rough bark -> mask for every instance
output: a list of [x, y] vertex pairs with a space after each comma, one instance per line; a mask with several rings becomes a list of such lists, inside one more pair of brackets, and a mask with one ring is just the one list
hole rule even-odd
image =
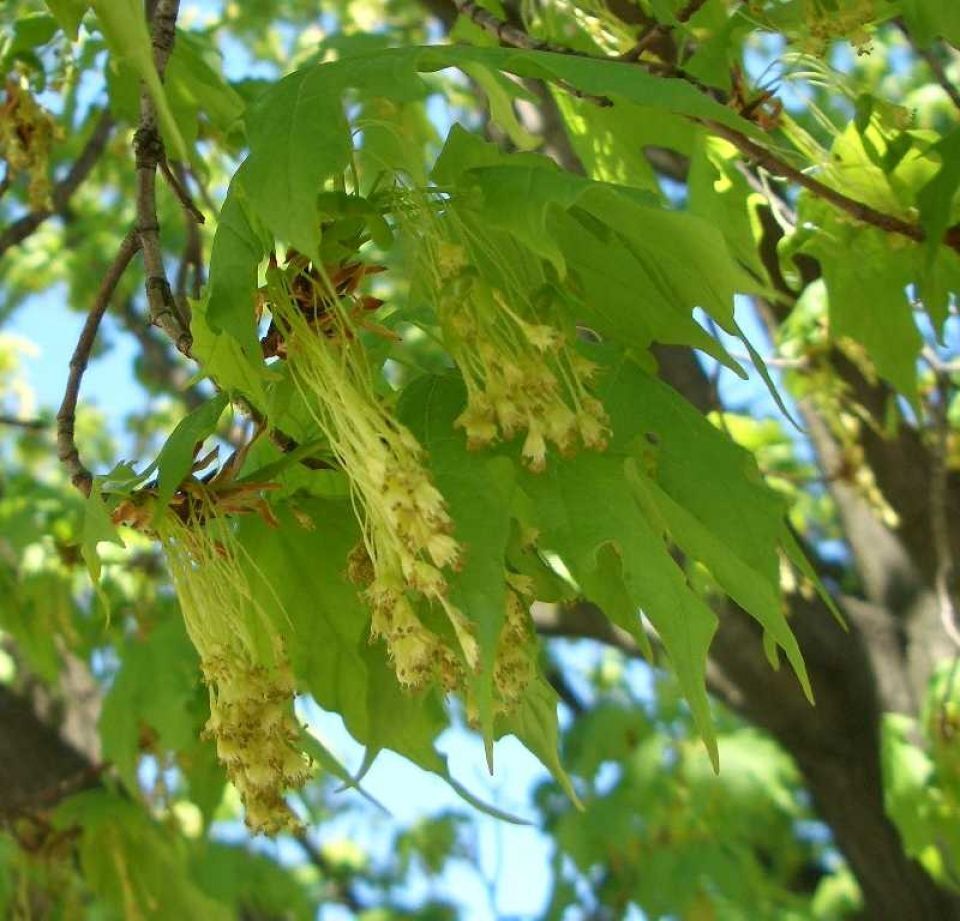
[[[863, 890], [867, 918], [960, 919], [960, 900], [941, 889], [917, 863], [909, 858], [884, 809], [879, 744], [881, 713], [893, 710], [915, 715], [933, 664], [949, 652], [932, 589], [906, 547], [903, 533], [889, 530], [851, 486], [836, 478], [830, 485], [867, 597], [840, 599], [850, 630], [843, 632], [823, 604], [809, 602], [799, 595], [791, 600], [791, 623], [802, 649], [817, 700], [816, 707], [809, 706], [787, 668], [774, 673], [765, 663], [759, 633], [741, 612], [725, 610], [711, 653], [713, 688], [750, 722], [770, 732], [794, 758], [822, 817]], [[696, 359], [671, 350], [660, 350], [660, 374], [703, 411], [711, 407], [710, 387]], [[830, 470], [836, 448], [814, 406], [800, 407], [823, 470]], [[916, 471], [905, 466], [899, 477], [910, 478]], [[914, 439], [906, 429], [899, 438]]]
[[[53, 807], [63, 796], [96, 782], [97, 774], [91, 761], [75, 747], [65, 740], [58, 724], [42, 720], [35, 702], [0, 684], [0, 823], [11, 820], [22, 814], [30, 814]], [[57, 718], [63, 714], [51, 712], [51, 716]]]

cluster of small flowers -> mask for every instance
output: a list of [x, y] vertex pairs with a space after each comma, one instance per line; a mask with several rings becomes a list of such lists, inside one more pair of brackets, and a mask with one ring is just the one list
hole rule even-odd
[[51, 207], [51, 184], [49, 172], [49, 154], [52, 143], [58, 136], [58, 129], [52, 116], [36, 102], [31, 93], [17, 82], [11, 79], [6, 82], [6, 99], [0, 106], [0, 154], [7, 162], [8, 177], [12, 178], [19, 173], [25, 173], [29, 175], [28, 200], [32, 209], [39, 210]]
[[296, 820], [283, 798], [285, 789], [302, 787], [308, 778], [309, 762], [296, 746], [299, 730], [292, 714], [294, 690], [293, 678], [280, 639], [254, 596], [230, 522], [217, 514], [211, 504], [203, 518], [185, 523], [169, 510], [155, 529], [162, 542], [189, 635], [200, 656], [203, 673], [209, 691], [211, 715], [204, 732], [216, 741], [218, 755], [244, 804], [246, 822], [251, 831], [269, 834], [296, 829]]
[[588, 391], [598, 368], [577, 350], [572, 329], [557, 307], [539, 258], [493, 233], [462, 212], [457, 202], [447, 201], [439, 214], [424, 203], [418, 212], [420, 244], [418, 274], [425, 279], [435, 303], [446, 346], [463, 375], [467, 391], [467, 406], [455, 423], [465, 431], [471, 450], [523, 434], [522, 456], [527, 466], [536, 473], [545, 469], [549, 443], [562, 454], [571, 454], [579, 444], [594, 450], [606, 449], [610, 425], [602, 404]]
[[224, 765], [245, 806], [245, 822], [252, 832], [274, 835], [282, 831], [295, 831], [299, 824], [282, 797], [285, 789], [302, 787], [309, 775], [309, 762], [296, 745], [300, 730], [292, 713], [293, 677], [286, 662], [273, 667], [251, 664], [241, 652], [222, 647], [202, 661], [204, 678], [209, 687], [211, 715], [205, 729], [206, 736], [215, 740], [219, 759]]
[[451, 648], [438, 636], [424, 625], [417, 616], [409, 599], [400, 589], [387, 596], [374, 598], [371, 628], [371, 639], [384, 639], [400, 685], [413, 690], [423, 688], [436, 681], [447, 691], [453, 691], [462, 685], [464, 676], [463, 664]]
[[509, 712], [518, 702], [535, 674], [537, 645], [529, 610], [533, 597], [533, 586], [528, 577], [507, 573], [508, 584], [505, 622], [498, 641], [493, 675], [497, 708], [500, 712]]
[[500, 438], [509, 439], [526, 432], [521, 455], [529, 468], [538, 473], [545, 468], [548, 442], [565, 455], [574, 451], [578, 441], [588, 448], [601, 451], [607, 446], [608, 420], [602, 404], [587, 389], [596, 372], [596, 365], [580, 355], [558, 325], [542, 321], [529, 297], [517, 289], [510, 293], [467, 271], [465, 250], [449, 243], [438, 248], [437, 268], [443, 283], [437, 306], [448, 349], [462, 371], [467, 389], [467, 406], [455, 423], [465, 431], [470, 449], [481, 449]]
[[472, 668], [476, 661], [476, 644], [461, 614], [448, 600], [445, 569], [457, 567], [460, 554], [444, 499], [431, 480], [424, 462], [424, 450], [415, 437], [391, 416], [373, 394], [358, 341], [353, 336], [318, 336], [292, 302], [278, 302], [270, 306], [284, 329], [288, 366], [305, 402], [350, 479], [363, 531], [363, 544], [353, 559], [355, 580], [367, 586], [366, 594], [378, 616], [372, 632], [386, 639], [401, 682], [412, 686], [424, 683], [426, 648], [436, 657], [438, 640], [429, 642], [430, 630], [414, 628], [419, 622], [407, 594], [440, 605], [453, 625], [465, 663]]
[[877, 18], [874, 0], [841, 0], [826, 3], [822, 0], [807, 0], [804, 7], [804, 23], [808, 32], [803, 41], [803, 49], [814, 56], [823, 57], [831, 42], [845, 38], [855, 47], [859, 55], [870, 54], [872, 36], [867, 26]]

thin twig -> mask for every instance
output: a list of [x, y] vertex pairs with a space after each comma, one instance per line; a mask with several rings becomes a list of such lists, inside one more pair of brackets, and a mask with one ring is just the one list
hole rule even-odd
[[15, 221], [0, 233], [0, 257], [9, 248], [20, 243], [29, 236], [48, 218], [65, 210], [71, 197], [90, 173], [103, 153], [114, 126], [113, 117], [105, 110], [99, 117], [83, 149], [64, 178], [54, 185], [51, 195], [52, 208], [33, 211]]
[[33, 430], [41, 430], [48, 427], [49, 423], [42, 419], [21, 419], [14, 416], [4, 415], [0, 415], [0, 425], [23, 428]]
[[362, 913], [369, 908], [357, 894], [348, 880], [338, 879], [335, 864], [313, 842], [306, 831], [295, 832], [294, 837], [309, 861], [320, 873], [332, 891], [333, 898], [354, 913]]
[[194, 202], [186, 185], [171, 166], [165, 155], [159, 162], [161, 172], [168, 186], [174, 194], [181, 206], [193, 220], [196, 224], [205, 224], [205, 217]]
[[797, 216], [795, 211], [783, 197], [775, 193], [766, 180], [766, 175], [758, 175], [745, 164], [739, 160], [736, 165], [737, 170], [751, 188], [764, 197], [769, 207], [771, 214], [781, 228], [786, 233], [792, 232], [797, 223]]
[[473, 0], [452, 0], [453, 4], [462, 15], [468, 18], [502, 43], [528, 51], [542, 51], [560, 54], [582, 56], [582, 54], [566, 46], [535, 38], [524, 30], [499, 18]]
[[70, 361], [68, 378], [63, 399], [57, 414], [57, 442], [59, 459], [66, 469], [74, 486], [86, 495], [91, 491], [92, 475], [80, 459], [75, 440], [75, 418], [80, 389], [102, 318], [107, 309], [116, 287], [140, 245], [137, 231], [130, 231], [124, 239], [111, 265], [102, 281], [87, 317]]
[[925, 61], [938, 83], [958, 109], [960, 109], [960, 89], [950, 80], [942, 63], [932, 46], [924, 48], [916, 41], [904, 22], [898, 18], [896, 24], [915, 52], [919, 56]]
[[[195, 299], [199, 299], [204, 281], [204, 269], [202, 239], [199, 230], [198, 221], [194, 218], [198, 213], [187, 191], [187, 172], [180, 163], [173, 165], [171, 174], [187, 197], [181, 200], [184, 209], [185, 223], [185, 243], [177, 273], [175, 285], [176, 297], [181, 306], [181, 311], [189, 322], [189, 309], [185, 301], [189, 293]], [[188, 291], [188, 279], [192, 268], [192, 285]]]
[[618, 60], [629, 62], [637, 61], [646, 50], [655, 42], [671, 33], [677, 24], [687, 23], [702, 7], [707, 0], [688, 0], [687, 4], [676, 14], [676, 24], [663, 24], [655, 21], [649, 24], [641, 33], [635, 45], [625, 53], [619, 56]]
[[[862, 223], [874, 226], [889, 233], [897, 233], [920, 243], [927, 238], [924, 229], [920, 226], [880, 211], [867, 204], [854, 199], [813, 178], [799, 169], [785, 162], [761, 145], [734, 128], [711, 120], [707, 120], [703, 123], [715, 134], [729, 141], [742, 153], [772, 174], [789, 179]], [[955, 225], [946, 232], [943, 242], [960, 253], [960, 225]]]
[[[206, 186], [193, 168], [188, 165], [179, 165], [192, 180], [198, 192], [200, 199], [209, 212], [217, 218], [219, 215], [219, 208], [212, 198]], [[184, 180], [183, 184], [186, 184]]]
[[560, 699], [570, 710], [574, 716], [582, 716], [589, 708], [572, 686], [562, 668], [553, 663], [547, 670], [546, 675], [548, 681], [556, 692]]
[[916, 47], [918, 54], [922, 57], [929, 67], [938, 83], [944, 90], [956, 108], [960, 109], [960, 89], [949, 79], [943, 64], [932, 48], [925, 48]]
[[[807, 368], [810, 364], [810, 358], [803, 356], [793, 358], [774, 355], [762, 357], [763, 364], [769, 367], [789, 369]], [[752, 364], [754, 360], [749, 354], [737, 352], [730, 352], [730, 357], [739, 362], [748, 364]]]
[[[927, 238], [922, 227], [881, 211], [848, 196], [815, 179], [781, 159], [777, 155], [733, 127], [708, 119], [696, 119], [713, 133], [727, 140], [741, 152], [770, 173], [790, 180], [862, 223], [921, 242]], [[480, 7], [472, 0], [452, 0], [458, 10], [505, 43], [526, 50], [546, 51], [618, 63], [617, 58], [602, 58], [567, 47], [541, 41], [530, 36], [520, 28], [504, 22]], [[644, 67], [650, 72], [664, 77], [683, 80], [711, 98], [718, 99], [717, 91], [671, 64], [637, 61], [638, 65]], [[960, 253], [960, 224], [948, 228], [943, 239], [944, 244]], [[610, 106], [614, 103], [609, 97], [590, 94], [564, 86], [576, 95], [598, 105]]]
[[[187, 324], [173, 295], [167, 275], [160, 240], [156, 196], [156, 176], [158, 166], [166, 160], [153, 99], [144, 85], [141, 89], [139, 126], [134, 138], [137, 176], [136, 204], [138, 228], [146, 278], [145, 286], [151, 321], [167, 335], [181, 353], [190, 358], [193, 341]], [[156, 70], [162, 78], [174, 44], [176, 19], [179, 11], [179, 0], [157, 0], [151, 23], [151, 35]]]
[[[497, 17], [473, 0], [451, 0], [458, 11], [503, 44], [528, 51], [546, 52], [570, 56], [595, 57], [559, 44], [535, 38], [522, 29]], [[587, 93], [563, 80], [555, 80], [554, 82], [571, 95], [581, 98], [601, 107], [610, 107], [613, 103], [608, 97]]]
[[[472, 0], [451, 0], [459, 11], [504, 44], [524, 50], [551, 53], [613, 63], [620, 59], [577, 50], [564, 45], [535, 38], [522, 29], [498, 18]], [[707, 85], [674, 64], [661, 61], [645, 61], [640, 64], [651, 73], [663, 77], [682, 79], [717, 101], [726, 101], [723, 92]], [[560, 87], [573, 96], [603, 107], [613, 106], [613, 100], [609, 97], [585, 92], [563, 80], [552, 80]]]

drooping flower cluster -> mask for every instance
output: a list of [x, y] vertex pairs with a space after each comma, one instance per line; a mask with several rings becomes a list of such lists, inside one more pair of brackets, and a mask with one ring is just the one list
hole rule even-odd
[[8, 79], [5, 88], [5, 98], [0, 107], [0, 154], [7, 163], [7, 176], [11, 179], [21, 173], [28, 174], [28, 200], [31, 207], [38, 210], [51, 207], [50, 195], [51, 187], [49, 163], [50, 148], [57, 135], [56, 123], [50, 113], [38, 104], [30, 92], [16, 80]]
[[[493, 713], [494, 717], [508, 714], [516, 708], [537, 672], [538, 643], [529, 609], [534, 600], [532, 582], [528, 577], [512, 572], [505, 572], [506, 592], [505, 617], [499, 633], [492, 669]], [[461, 684], [457, 689], [464, 693], [467, 721], [476, 727], [480, 721], [480, 709], [471, 688]]]
[[570, 324], [562, 317], [536, 259], [523, 259], [518, 247], [509, 252], [505, 241], [470, 224], [449, 204], [444, 214], [424, 223], [417, 270], [434, 300], [448, 350], [462, 372], [467, 390], [467, 406], [455, 423], [465, 431], [471, 450], [523, 434], [522, 459], [535, 473], [545, 469], [549, 443], [563, 454], [573, 453], [578, 444], [599, 451], [607, 446], [608, 420], [602, 404], [588, 390], [597, 367], [576, 350]]
[[533, 586], [528, 577], [507, 573], [508, 584], [505, 621], [498, 641], [493, 673], [496, 705], [500, 712], [508, 712], [518, 703], [536, 671], [537, 641], [529, 611], [533, 598]]
[[166, 556], [189, 635], [200, 656], [203, 675], [209, 691], [211, 716], [204, 731], [215, 741], [219, 757], [244, 804], [246, 823], [253, 832], [270, 834], [297, 829], [297, 820], [283, 799], [285, 790], [302, 787], [309, 775], [309, 762], [297, 745], [300, 731], [293, 714], [294, 682], [281, 642], [256, 598], [246, 572], [256, 564], [244, 557], [227, 518], [212, 514], [186, 522], [168, 510], [156, 527]]
[[[444, 641], [418, 619], [413, 605], [404, 593], [400, 592], [386, 604], [374, 602], [371, 630], [371, 639], [382, 638], [387, 645], [398, 681], [405, 687], [415, 689], [427, 686], [436, 681], [447, 691], [453, 691], [463, 685], [464, 671], [461, 661]], [[456, 611], [454, 617], [462, 617]]]
[[[405, 685], [422, 686], [433, 673], [427, 662], [462, 660], [468, 668], [475, 666], [478, 648], [464, 617], [447, 598], [446, 569], [457, 567], [461, 550], [452, 534], [452, 524], [444, 500], [427, 472], [423, 448], [410, 432], [391, 416], [373, 392], [368, 369], [351, 320], [352, 305], [331, 286], [317, 290], [318, 306], [306, 310], [279, 285], [270, 290], [269, 308], [283, 336], [285, 359], [306, 406], [348, 475], [362, 530], [362, 545], [354, 555], [352, 568], [374, 610], [372, 634], [385, 639], [399, 678]], [[439, 606], [448, 618], [459, 646], [459, 655], [420, 623], [410, 598]], [[314, 318], [322, 313], [325, 328], [319, 329]]]

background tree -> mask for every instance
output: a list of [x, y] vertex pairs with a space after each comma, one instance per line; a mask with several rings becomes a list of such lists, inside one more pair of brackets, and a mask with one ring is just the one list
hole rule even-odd
[[[61, 355], [65, 393], [58, 412], [31, 409], [20, 339], [0, 336], [0, 630], [0, 903], [11, 917], [311, 917], [332, 907], [373, 917], [452, 917], [466, 910], [424, 883], [477, 860], [479, 815], [514, 820], [463, 787], [434, 743], [451, 724], [476, 734], [491, 766], [514, 757], [499, 739], [512, 735], [548, 768], [532, 806], [554, 855], [546, 917], [780, 917], [952, 918], [960, 916], [960, 698], [954, 561], [960, 506], [956, 443], [960, 13], [938, 0], [656, 0], [567, 3], [380, 2], [201, 4], [16, 0], [3, 9], [0, 216], [4, 324], [60, 299], [86, 318], [73, 355]], [[388, 832], [389, 848], [333, 847], [322, 831], [338, 823], [383, 823], [363, 778], [383, 750], [446, 780], [464, 804]], [[144, 400], [122, 431], [80, 395], [87, 363], [110, 350], [99, 329], [106, 314], [137, 347], [133, 370]], [[337, 714], [366, 755], [347, 769], [313, 731], [321, 712]], [[267, 851], [237, 833], [239, 817], [280, 843]]]

